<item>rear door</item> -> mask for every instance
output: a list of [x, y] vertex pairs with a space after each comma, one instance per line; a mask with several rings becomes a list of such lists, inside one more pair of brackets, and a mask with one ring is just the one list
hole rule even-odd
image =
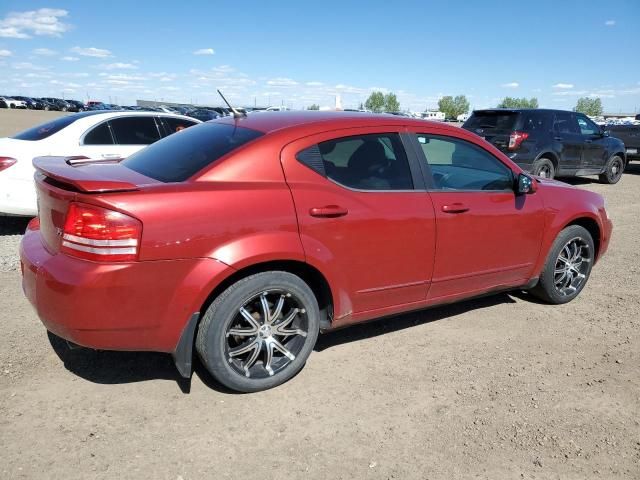
[[451, 136], [425, 133], [412, 128], [415, 133], [415, 145], [421, 155], [431, 197], [435, 211], [437, 232], [436, 243], [437, 247], [432, 280], [428, 298], [434, 301], [445, 301], [470, 296], [496, 288], [521, 285], [529, 279], [538, 256], [544, 227], [543, 205], [540, 195], [516, 195], [514, 191], [515, 175], [509, 167], [496, 157], [475, 143]]
[[553, 133], [554, 147], [554, 151], [558, 152], [560, 156], [558, 175], [567, 174], [572, 174], [582, 167], [582, 156], [584, 141], [583, 137], [578, 126], [576, 114], [572, 112], [557, 111], [554, 115]]
[[335, 318], [419, 302], [424, 302], [432, 271], [435, 245], [435, 223], [433, 207], [423, 188], [422, 179], [415, 161], [411, 166], [397, 126], [392, 127], [360, 128], [329, 132], [304, 138], [287, 145], [282, 152], [281, 158], [287, 182], [291, 189], [298, 218], [301, 240], [309, 263], [315, 264], [330, 277], [341, 306]]
[[578, 113], [576, 116], [578, 124], [583, 140], [582, 168], [586, 169], [603, 170], [607, 160], [606, 156], [607, 152], [606, 143], [608, 139], [602, 135], [600, 127], [584, 115]]

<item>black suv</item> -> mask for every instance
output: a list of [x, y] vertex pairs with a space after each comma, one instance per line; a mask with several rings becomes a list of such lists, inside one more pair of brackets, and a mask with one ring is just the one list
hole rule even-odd
[[626, 164], [625, 148], [623, 142], [613, 137], [583, 114], [569, 111], [541, 109], [494, 109], [490, 110], [476, 110], [463, 125], [464, 128], [482, 137], [503, 152], [524, 170], [542, 177], [551, 178], [558, 176], [599, 175], [601, 182], [612, 184], [617, 183], [621, 177]]

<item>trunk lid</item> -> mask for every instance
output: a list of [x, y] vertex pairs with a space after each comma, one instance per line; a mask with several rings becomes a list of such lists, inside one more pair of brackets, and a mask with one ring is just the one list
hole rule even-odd
[[73, 201], [84, 201], [93, 195], [135, 191], [146, 185], [157, 184], [159, 182], [129, 169], [115, 161], [88, 161], [81, 157], [39, 157], [34, 159], [33, 164], [36, 169], [35, 177], [38, 200], [38, 215], [40, 219], [40, 228], [45, 246], [50, 252], [55, 253], [59, 251], [66, 216], [69, 204]]

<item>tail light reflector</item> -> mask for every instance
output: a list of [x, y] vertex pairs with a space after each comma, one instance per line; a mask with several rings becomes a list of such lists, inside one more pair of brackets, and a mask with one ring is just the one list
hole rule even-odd
[[0, 156], [0, 171], [3, 171], [18, 162], [15, 158], [7, 157]]
[[96, 206], [79, 203], [70, 203], [67, 213], [62, 235], [61, 251], [69, 255], [98, 262], [110, 262], [133, 261], [137, 259], [139, 246], [142, 230], [142, 223], [137, 219], [119, 212]]
[[508, 149], [511, 150], [517, 150], [521, 145], [523, 141], [529, 137], [529, 133], [517, 131], [515, 131], [510, 134]]

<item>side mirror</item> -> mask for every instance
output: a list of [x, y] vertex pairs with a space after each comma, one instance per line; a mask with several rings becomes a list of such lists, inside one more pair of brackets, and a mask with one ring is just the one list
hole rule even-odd
[[517, 185], [516, 194], [531, 194], [537, 192], [537, 185], [536, 180], [525, 174], [522, 173], [517, 176]]

